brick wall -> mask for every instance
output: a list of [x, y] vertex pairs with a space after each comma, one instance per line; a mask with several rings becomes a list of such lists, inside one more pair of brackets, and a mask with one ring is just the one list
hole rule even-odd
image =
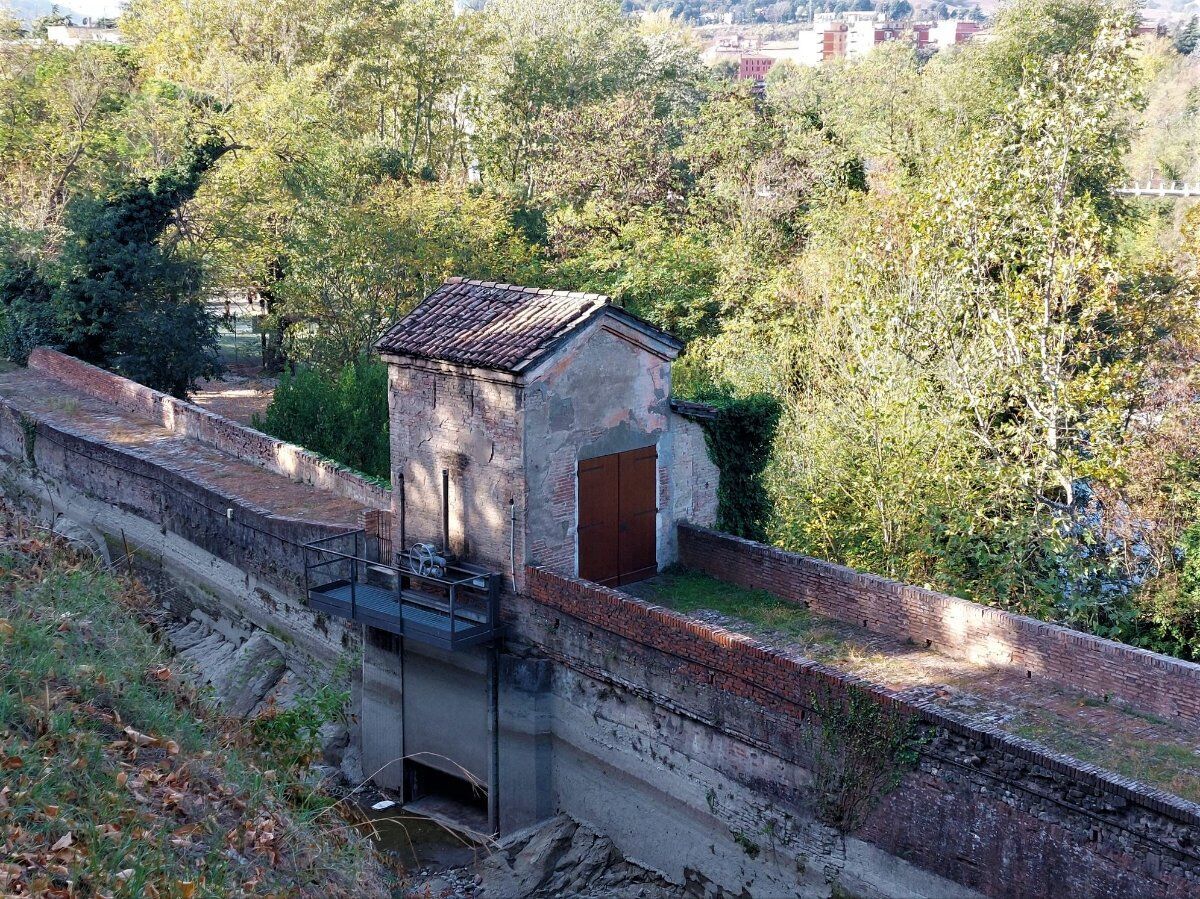
[[680, 525], [680, 551], [682, 564], [742, 586], [765, 590], [824, 615], [933, 648], [951, 657], [1023, 670], [1031, 678], [1042, 678], [1101, 697], [1137, 703], [1140, 708], [1200, 725], [1200, 666], [1070, 629], [774, 548], [690, 525]]
[[[392, 479], [398, 485], [404, 483], [404, 542], [410, 546], [419, 540], [442, 544], [442, 470], [449, 472], [450, 550], [467, 560], [503, 573], [508, 581], [511, 551], [519, 562], [524, 559], [523, 516], [525, 507], [521, 431], [521, 391], [517, 386], [487, 372], [468, 372], [389, 357], [389, 401]], [[399, 544], [400, 511], [398, 494], [393, 514], [396, 529], [394, 546], [400, 553], [408, 548]], [[518, 519], [514, 536], [510, 501], [514, 501]]]
[[154, 464], [128, 451], [47, 423], [24, 418], [5, 403], [0, 403], [0, 451], [14, 459], [31, 461], [41, 477], [60, 480], [89, 495], [156, 524], [237, 567], [293, 595], [303, 595], [304, 563], [303, 543], [343, 532], [345, 527], [275, 515], [237, 501], [193, 481], [185, 475]]
[[192, 438], [283, 475], [305, 482], [374, 508], [390, 508], [391, 491], [365, 480], [347, 469], [296, 446], [279, 440], [187, 402], [169, 396], [64, 354], [45, 348], [36, 348], [30, 356], [29, 367], [89, 395], [113, 404], [126, 411], [153, 419], [178, 434]]
[[[927, 704], [906, 700], [813, 662], [793, 659], [748, 637], [702, 623], [615, 591], [532, 567], [526, 574], [528, 599], [516, 596], [506, 606], [515, 637], [533, 642], [542, 653], [593, 678], [651, 699], [658, 707], [702, 722], [746, 746], [745, 753], [766, 752], [804, 769], [812, 761], [801, 721], [815, 722], [814, 694], [838, 695], [855, 685], [879, 701], [912, 715], [922, 739], [919, 763], [897, 789], [885, 796], [856, 837], [917, 866], [991, 896], [1050, 897], [1068, 885], [1077, 897], [1128, 897], [1134, 899], [1196, 895], [1200, 888], [1200, 806], [1142, 785]], [[755, 782], [753, 791], [786, 811], [806, 801], [796, 782]]]

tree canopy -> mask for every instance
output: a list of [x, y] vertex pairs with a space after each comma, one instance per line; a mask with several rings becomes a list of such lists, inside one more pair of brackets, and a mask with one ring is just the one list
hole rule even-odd
[[[456, 12], [452, 1], [132, 0], [121, 22], [129, 48], [0, 42], [0, 335], [13, 358], [45, 339], [180, 394], [212, 369], [213, 333], [201, 299], [211, 291], [254, 290], [264, 299], [269, 362], [297, 367], [274, 419], [303, 430], [331, 396], [371, 447], [369, 464], [379, 469], [378, 377], [359, 361], [377, 335], [449, 274], [602, 292], [689, 341], [675, 378], [681, 393], [718, 400], [725, 412], [718, 439], [742, 499], [728, 495], [726, 525], [787, 547], [1200, 659], [1200, 496], [1194, 374], [1200, 221], [1186, 204], [1123, 201], [1115, 189], [1129, 177], [1200, 178], [1195, 27], [1186, 24], [1170, 39], [1135, 37], [1134, 10], [1118, 0], [1013, 0], [994, 17], [990, 38], [932, 54], [895, 41], [864, 57], [810, 68], [776, 64], [762, 93], [701, 62], [697, 39], [680, 22], [701, 15], [698, 4], [618, 3], [614, 0], [496, 0]], [[729, 3], [735, 14], [787, 18], [788, 10]], [[757, 449], [741, 458], [729, 440], [741, 428]], [[376, 399], [354, 401], [362, 384]]]

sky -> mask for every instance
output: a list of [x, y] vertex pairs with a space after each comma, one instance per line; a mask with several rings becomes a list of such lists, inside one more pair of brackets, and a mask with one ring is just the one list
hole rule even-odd
[[117, 16], [120, 11], [120, 0], [65, 0], [60, 4], [75, 11], [81, 15], [90, 17], [109, 16]]

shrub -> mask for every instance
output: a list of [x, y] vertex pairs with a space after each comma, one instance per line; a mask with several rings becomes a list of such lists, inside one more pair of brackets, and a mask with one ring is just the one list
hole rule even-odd
[[37, 266], [28, 260], [16, 259], [6, 260], [0, 259], [0, 355], [17, 364], [25, 364], [31, 350], [37, 346], [59, 342], [59, 331], [52, 302], [52, 289]]
[[370, 476], [386, 480], [390, 475], [390, 456], [386, 365], [376, 360], [363, 357], [337, 372], [303, 368], [282, 377], [265, 415], [254, 417], [255, 426], [276, 437], [292, 442]]
[[749, 539], [764, 540], [766, 521], [771, 512], [771, 503], [761, 478], [769, 461], [781, 411], [780, 403], [771, 395], [759, 393], [740, 398], [717, 387], [699, 392], [695, 399], [717, 407], [716, 418], [705, 422], [706, 441], [711, 458], [720, 470], [717, 528]]

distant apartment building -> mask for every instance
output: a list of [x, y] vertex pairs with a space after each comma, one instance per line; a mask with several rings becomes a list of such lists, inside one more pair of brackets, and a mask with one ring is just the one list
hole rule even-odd
[[753, 80], [758, 85], [762, 85], [775, 61], [772, 57], [760, 56], [742, 56], [739, 62], [738, 79], [743, 80]]
[[853, 59], [859, 59], [869, 54], [876, 46], [889, 41], [900, 39], [904, 30], [902, 25], [873, 19], [860, 19], [851, 23], [847, 32], [846, 57]]
[[931, 44], [936, 49], [943, 50], [970, 40], [981, 28], [980, 23], [959, 19], [948, 19], [940, 21], [929, 27], [927, 46]]
[[746, 48], [739, 55], [738, 78], [746, 80], [754, 80], [760, 89], [763, 85], [768, 73], [777, 62], [784, 61], [803, 66], [815, 66], [847, 55], [848, 25], [843, 21], [820, 21], [811, 29], [800, 30], [794, 40], [753, 42], [742, 45]]
[[811, 28], [801, 28], [791, 40], [764, 41], [742, 34], [722, 35], [701, 57], [710, 64], [725, 60], [737, 61], [737, 78], [754, 81], [761, 89], [769, 72], [777, 62], [786, 61], [803, 66], [815, 66], [840, 58], [861, 59], [882, 43], [896, 40], [907, 41], [916, 50], [941, 50], [969, 40], [981, 30], [980, 23], [956, 19], [950, 19], [932, 23], [907, 23], [889, 22], [870, 12], [836, 14], [817, 14]]
[[124, 42], [121, 32], [115, 27], [102, 27], [85, 24], [80, 26], [70, 25], [53, 25], [47, 27], [47, 40], [53, 43], [72, 48], [78, 47], [84, 44], [95, 43], [120, 44]]

